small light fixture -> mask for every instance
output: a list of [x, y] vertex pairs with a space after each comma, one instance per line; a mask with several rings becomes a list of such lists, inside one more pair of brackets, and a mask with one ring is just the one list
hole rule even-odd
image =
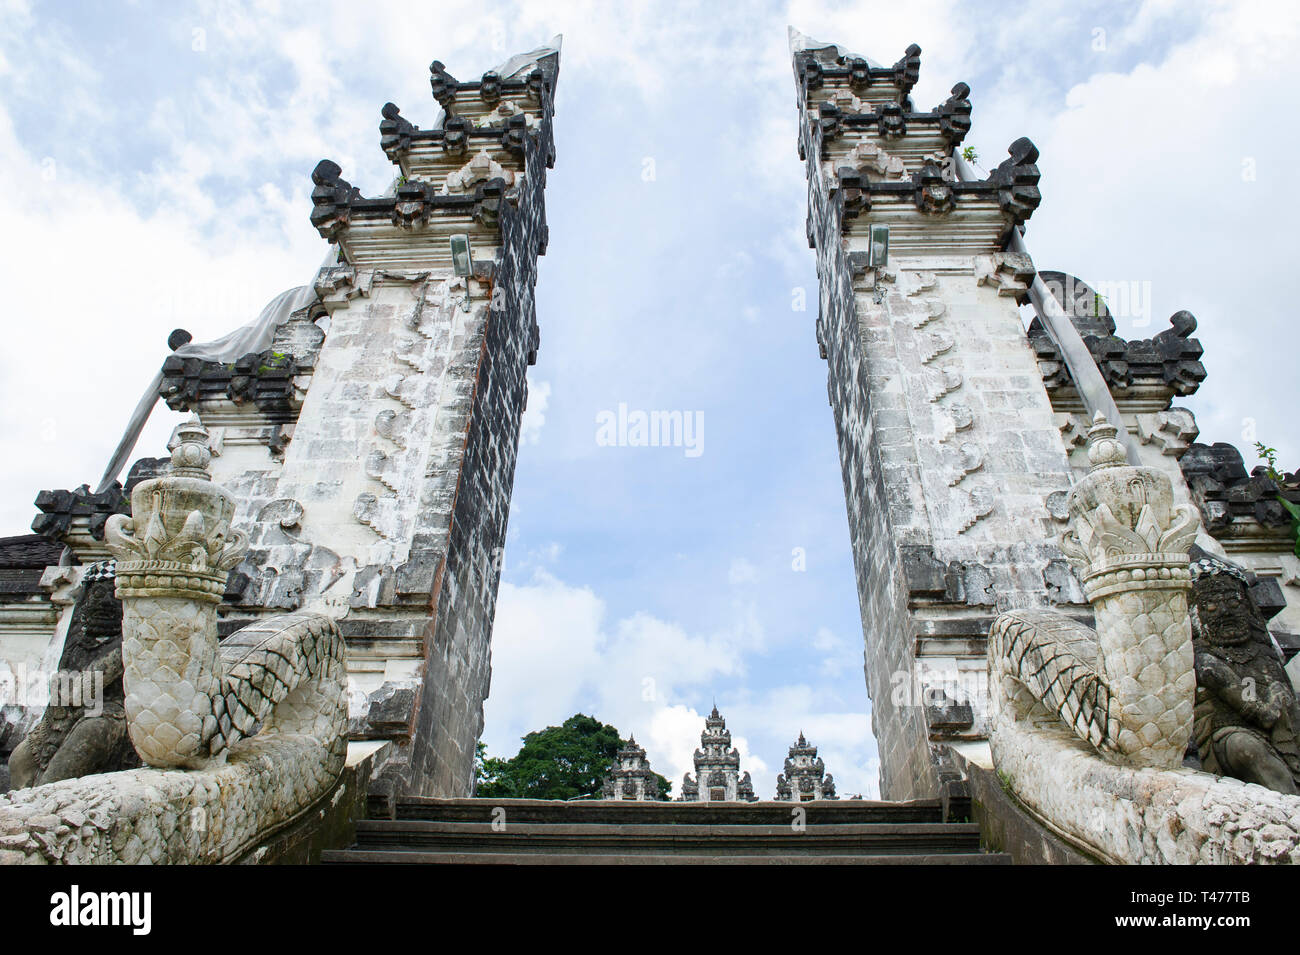
[[889, 235], [889, 227], [884, 225], [874, 224], [870, 226], [868, 252], [868, 264], [873, 270], [873, 299], [876, 304], [882, 304], [884, 300], [884, 290], [879, 287], [879, 278], [880, 272], [887, 263], [888, 257]]
[[466, 278], [466, 296], [463, 302], [463, 310], [469, 311], [470, 281], [473, 271], [472, 253], [468, 234], [462, 233], [450, 235], [449, 241], [454, 276]]
[[870, 227], [868, 258], [868, 264], [874, 268], [881, 268], [886, 265], [888, 257], [889, 233], [888, 226], [875, 224]]

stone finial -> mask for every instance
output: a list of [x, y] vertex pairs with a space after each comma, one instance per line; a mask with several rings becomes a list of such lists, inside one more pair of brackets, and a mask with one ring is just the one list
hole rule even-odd
[[1092, 472], [1106, 468], [1127, 465], [1127, 457], [1123, 446], [1118, 439], [1118, 428], [1107, 420], [1103, 412], [1097, 412], [1087, 436], [1088, 444], [1088, 457]]
[[171, 475], [175, 477], [188, 477], [208, 481], [212, 480], [209, 470], [212, 455], [209, 443], [210, 435], [197, 418], [193, 418], [175, 428], [173, 440], [169, 445], [173, 445], [171, 457]]

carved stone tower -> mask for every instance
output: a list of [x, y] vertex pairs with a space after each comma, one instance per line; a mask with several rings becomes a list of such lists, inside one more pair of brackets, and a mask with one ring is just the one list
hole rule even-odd
[[645, 750], [631, 736], [626, 746], [618, 750], [615, 762], [609, 769], [602, 785], [602, 798], [609, 799], [643, 801], [662, 799], [657, 776], [650, 767]]
[[731, 734], [715, 705], [706, 720], [704, 730], [701, 735], [701, 746], [694, 752], [695, 779], [688, 772], [684, 776], [680, 801], [756, 801], [749, 772], [741, 774], [739, 752], [731, 746]]
[[[395, 740], [400, 755], [381, 771], [382, 783], [397, 792], [469, 796], [490, 675], [489, 647], [526, 389], [525, 368], [535, 362], [539, 339], [534, 303], [537, 257], [547, 250], [544, 185], [555, 155], [551, 125], [560, 53], [554, 48], [461, 83], [435, 61], [430, 85], [443, 114], [433, 129], [418, 129], [392, 104], [384, 105], [380, 144], [400, 172], [396, 188], [382, 198], [364, 199], [327, 160], [314, 171], [312, 224], [338, 248], [338, 263], [320, 272], [316, 287], [330, 324], [271, 500], [263, 498], [257, 524], [262, 550], [249, 569], [280, 565], [275, 553], [286, 546], [298, 553], [304, 603], [347, 600], [348, 612], [341, 622], [353, 663], [354, 737]], [[240, 600], [247, 606], [275, 605], [282, 589], [259, 576]]]
[[881, 794], [885, 799], [933, 795], [939, 782], [930, 741], [976, 742], [986, 737], [985, 638], [997, 606], [1043, 606], [1051, 599], [1082, 604], [1082, 596], [1057, 548], [1041, 543], [1057, 533], [1050, 511], [1070, 487], [1070, 463], [1018, 309], [1035, 271], [1027, 256], [1006, 251], [1008, 241], [1039, 204], [1037, 150], [1026, 138], [1011, 144], [1010, 156], [981, 181], [960, 181], [955, 153], [970, 126], [969, 88], [959, 83], [945, 103], [919, 112], [909, 95], [919, 76], [920, 50], [914, 45], [890, 68], [794, 36], [792, 45], [809, 194], [808, 240], [816, 251], [820, 290], [816, 340], [828, 366], [828, 394], [837, 429], [866, 647], [866, 672], [881, 760]]
[[777, 776], [776, 797], [777, 801], [806, 801], [818, 799], [837, 799], [833, 776], [826, 774], [824, 762], [818, 755], [818, 748], [809, 744], [801, 731], [797, 740], [790, 748], [781, 774]]

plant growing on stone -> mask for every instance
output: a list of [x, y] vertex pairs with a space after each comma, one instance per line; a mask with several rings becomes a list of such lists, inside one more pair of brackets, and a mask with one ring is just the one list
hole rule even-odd
[[965, 146], [962, 151], [962, 156], [967, 162], [971, 162], [973, 163], [978, 161], [978, 153], [974, 146]]
[[1292, 533], [1295, 540], [1293, 551], [1300, 558], [1300, 507], [1286, 498], [1281, 491], [1285, 483], [1285, 474], [1278, 470], [1276, 449], [1266, 446], [1261, 442], [1256, 442], [1255, 446], [1259, 458], [1265, 462], [1267, 475], [1278, 487], [1277, 498], [1292, 520]]

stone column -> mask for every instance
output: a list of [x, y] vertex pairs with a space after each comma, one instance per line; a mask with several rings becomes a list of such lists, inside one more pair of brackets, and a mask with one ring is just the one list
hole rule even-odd
[[[879, 68], [832, 48], [798, 50], [794, 58], [801, 122], [800, 151], [808, 166], [810, 245], [816, 249], [820, 287], [817, 342], [828, 365], [828, 393], [837, 427], [866, 646], [866, 675], [881, 758], [881, 793], [886, 799], [934, 795], [938, 784], [929, 742], [986, 743], [985, 636], [996, 609], [1065, 600], [1083, 604], [1077, 585], [1057, 547], [1042, 543], [1056, 533], [1049, 507], [1061, 504], [1070, 485], [1070, 464], [1019, 311], [1033, 275], [1032, 261], [1004, 250], [1012, 230], [1021, 226], [1039, 203], [1037, 149], [1020, 139], [984, 182], [958, 182], [952, 156], [970, 127], [969, 89], [959, 83], [946, 101], [928, 112], [917, 111], [909, 95], [919, 73], [920, 50], [913, 45], [893, 67]], [[872, 226], [889, 228], [888, 261], [875, 263], [870, 256]]]
[[[392, 740], [392, 758], [375, 773], [378, 793], [466, 796], [472, 791], [474, 751], [489, 683], [489, 647], [526, 388], [525, 373], [539, 348], [533, 289], [547, 238], [543, 187], [555, 154], [551, 126], [559, 52], [551, 49], [507, 77], [490, 72], [473, 81], [457, 81], [439, 61], [431, 67], [432, 93], [441, 112], [434, 128], [420, 129], [389, 102], [380, 110], [380, 145], [396, 167], [396, 184], [379, 198], [365, 198], [328, 159], [314, 170], [311, 220], [335, 252], [314, 279], [319, 301], [287, 322], [266, 359], [253, 362], [236, 384], [229, 369], [201, 368], [192, 375], [175, 361], [170, 387], [196, 396], [186, 406], [215, 421], [239, 447], [214, 465], [242, 501], [236, 524], [249, 529], [250, 548], [226, 595], [225, 633], [263, 615], [302, 608], [335, 617], [348, 645], [351, 740]], [[459, 269], [452, 259], [451, 237], [467, 236], [473, 266]], [[252, 445], [275, 439], [270, 455]]]

